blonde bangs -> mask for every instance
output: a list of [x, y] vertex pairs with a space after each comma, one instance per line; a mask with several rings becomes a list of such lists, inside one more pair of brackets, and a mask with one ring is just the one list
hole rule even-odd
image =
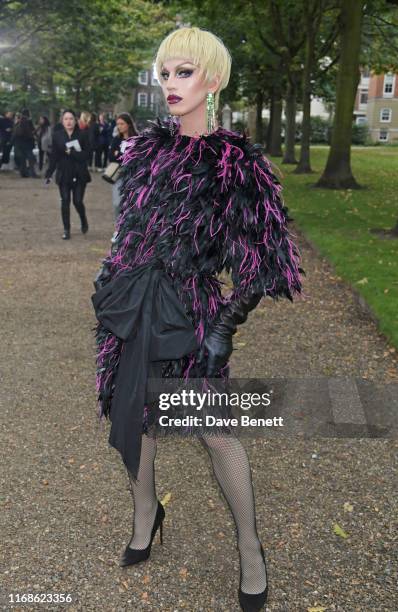
[[230, 75], [232, 59], [228, 50], [223, 43], [220, 38], [208, 31], [195, 27], [190, 28], [180, 28], [170, 33], [161, 43], [157, 53], [155, 63], [158, 80], [162, 81], [160, 76], [163, 63], [171, 59], [183, 58], [189, 60], [197, 66], [207, 82], [217, 75], [220, 75], [220, 85], [215, 95], [215, 104], [217, 109], [219, 99], [220, 91], [228, 85]]

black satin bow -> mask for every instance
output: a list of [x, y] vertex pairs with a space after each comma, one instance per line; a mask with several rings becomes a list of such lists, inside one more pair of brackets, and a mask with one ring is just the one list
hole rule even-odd
[[194, 351], [199, 348], [194, 329], [161, 262], [157, 260], [138, 266], [131, 271], [122, 273], [92, 295], [92, 300], [97, 318], [105, 328], [124, 341], [122, 347], [110, 412], [111, 427], [109, 443], [120, 452], [126, 466], [136, 480], [138, 472], [141, 450], [141, 442], [144, 407], [147, 395], [147, 377], [161, 378], [161, 361], [178, 359]]

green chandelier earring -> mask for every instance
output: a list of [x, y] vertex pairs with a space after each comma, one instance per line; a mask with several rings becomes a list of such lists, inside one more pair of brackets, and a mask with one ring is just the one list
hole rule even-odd
[[209, 134], [215, 130], [216, 126], [215, 102], [215, 93], [209, 92], [206, 98], [206, 115], [207, 133]]

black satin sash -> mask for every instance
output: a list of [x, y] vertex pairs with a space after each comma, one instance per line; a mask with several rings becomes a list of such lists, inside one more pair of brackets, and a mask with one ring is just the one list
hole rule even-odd
[[120, 452], [125, 465], [136, 479], [140, 463], [142, 427], [148, 374], [152, 377], [161, 377], [161, 361], [181, 358], [199, 348], [193, 325], [188, 318], [184, 309], [161, 262], [157, 260], [136, 267], [134, 270], [122, 273], [97, 291], [91, 297], [97, 318], [105, 328], [124, 341], [115, 380], [115, 387], [109, 416], [112, 423], [108, 442]]

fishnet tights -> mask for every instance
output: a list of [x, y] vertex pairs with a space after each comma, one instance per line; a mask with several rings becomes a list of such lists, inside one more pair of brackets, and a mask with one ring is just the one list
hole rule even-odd
[[212, 462], [214, 473], [234, 518], [237, 534], [237, 540], [240, 558], [242, 577], [241, 588], [245, 593], [253, 594], [262, 592], [266, 586], [265, 566], [260, 551], [260, 544], [256, 528], [255, 507], [251, 470], [247, 454], [241, 442], [235, 437], [231, 435], [222, 436], [210, 435], [200, 439], [209, 453]]
[[157, 443], [156, 439], [144, 434], [142, 436], [140, 464], [136, 482], [134, 482], [130, 472], [128, 472], [131, 490], [134, 501], [134, 513], [133, 536], [129, 544], [130, 548], [137, 549], [145, 549], [149, 544], [152, 529], [154, 522], [158, 504], [157, 499], [155, 481], [155, 460], [157, 448]]
[[[200, 438], [201, 442], [208, 452], [211, 460], [215, 476], [219, 484], [231, 511], [235, 522], [242, 575], [241, 588], [245, 593], [252, 594], [262, 592], [266, 586], [266, 576], [256, 526], [254, 494], [250, 466], [247, 454], [241, 442], [235, 437], [231, 435], [221, 436], [210, 435]], [[157, 509], [157, 501], [154, 464], [157, 447], [156, 439], [143, 434], [142, 439], [141, 456], [137, 482], [134, 482], [129, 473], [132, 494], [134, 501], [134, 527], [133, 536], [129, 546], [136, 549], [146, 548], [149, 544], [151, 532]]]

